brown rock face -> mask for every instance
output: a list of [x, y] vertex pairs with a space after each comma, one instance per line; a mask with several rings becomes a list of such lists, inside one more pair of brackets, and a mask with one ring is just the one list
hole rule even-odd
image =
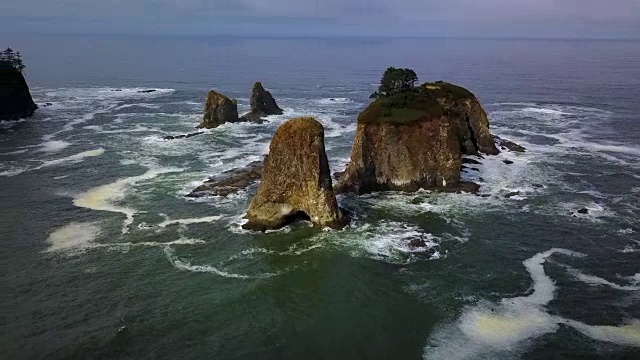
[[240, 191], [251, 185], [260, 179], [263, 165], [262, 161], [260, 161], [251, 163], [245, 167], [229, 171], [222, 174], [219, 177], [210, 179], [187, 195], [186, 196], [195, 198], [207, 196], [226, 196]]
[[225, 96], [212, 90], [208, 92], [204, 110], [203, 122], [196, 128], [214, 128], [228, 122], [238, 122], [239, 120], [238, 116], [237, 103]]
[[478, 101], [475, 97], [462, 99], [454, 99], [446, 97], [437, 99], [441, 105], [449, 115], [461, 144], [462, 150], [465, 154], [473, 155], [479, 152], [492, 155], [495, 155], [499, 153], [492, 136], [489, 131], [489, 121], [486, 113]]
[[358, 124], [351, 156], [351, 160], [336, 187], [336, 192], [347, 192], [364, 193], [389, 190], [415, 191], [421, 188], [431, 188], [452, 186], [459, 182], [461, 165], [460, 144], [447, 118], [442, 116], [435, 118], [426, 117], [411, 124], [392, 124], [386, 123]]
[[336, 186], [336, 191], [362, 193], [390, 190], [405, 191], [415, 191], [421, 188], [448, 191], [477, 191], [478, 187], [474, 184], [460, 182], [461, 153], [475, 154], [479, 151], [490, 154], [498, 153], [488, 127], [487, 116], [474, 95], [465, 89], [448, 83], [438, 82], [425, 84], [415, 89], [378, 99], [360, 114], [350, 162]]
[[10, 65], [0, 61], [0, 120], [13, 120], [32, 116], [37, 107], [33, 101], [28, 86], [22, 73]]
[[252, 200], [246, 217], [248, 221], [243, 227], [247, 229], [263, 231], [269, 229], [278, 229], [298, 217], [307, 218], [316, 226], [339, 228], [345, 225], [346, 219], [339, 208], [334, 193], [324, 143], [324, 130], [322, 125], [313, 118], [297, 118], [288, 121], [279, 127], [271, 141], [269, 155], [265, 157], [262, 179], [256, 194]]
[[271, 93], [265, 89], [260, 82], [256, 82], [253, 87], [250, 102], [251, 111], [242, 117], [248, 120], [258, 120], [265, 116], [274, 115], [279, 115], [283, 114], [283, 111], [277, 104]]

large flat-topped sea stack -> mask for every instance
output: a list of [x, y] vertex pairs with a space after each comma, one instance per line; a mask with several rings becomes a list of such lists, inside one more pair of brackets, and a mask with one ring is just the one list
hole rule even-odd
[[438, 82], [424, 85], [377, 99], [359, 115], [357, 128], [350, 162], [336, 186], [336, 192], [349, 192], [364, 193], [389, 190], [414, 191], [421, 189], [437, 189], [447, 191], [465, 191], [478, 189], [474, 184], [460, 183], [461, 154], [475, 154], [479, 151], [491, 154], [499, 153], [488, 130], [488, 122], [486, 114], [473, 94], [465, 89], [448, 83]]
[[248, 221], [243, 227], [247, 229], [264, 231], [270, 229], [277, 229], [298, 218], [307, 218], [315, 225], [324, 227], [339, 228], [345, 225], [346, 220], [337, 203], [333, 190], [329, 167], [324, 145], [324, 130], [322, 125], [313, 118], [308, 117], [289, 120], [279, 127], [271, 141], [269, 153], [265, 158], [261, 181], [256, 194], [252, 200], [246, 217]]

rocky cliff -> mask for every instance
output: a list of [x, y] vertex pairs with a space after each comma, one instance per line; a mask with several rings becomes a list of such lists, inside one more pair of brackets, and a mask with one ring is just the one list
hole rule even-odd
[[196, 128], [214, 128], [228, 122], [238, 122], [239, 120], [237, 106], [237, 102], [231, 99], [226, 96], [211, 90], [207, 95], [204, 111], [203, 122]]
[[324, 130], [322, 125], [313, 118], [296, 118], [286, 122], [278, 128], [270, 144], [269, 153], [265, 158], [261, 181], [256, 194], [252, 200], [246, 217], [248, 221], [243, 227], [247, 229], [258, 230], [277, 229], [298, 218], [308, 219], [315, 225], [324, 227], [341, 228], [347, 221], [338, 206], [333, 190], [329, 167], [324, 145]]
[[26, 81], [22, 73], [10, 65], [0, 62], [0, 120], [13, 120], [32, 116], [37, 107], [33, 101]]
[[265, 90], [261, 82], [256, 82], [253, 87], [250, 102], [251, 111], [242, 117], [248, 121], [258, 121], [265, 116], [274, 115], [279, 115], [283, 114], [283, 110], [278, 106], [270, 91]]
[[479, 151], [490, 154], [498, 153], [489, 131], [486, 114], [473, 94], [463, 88], [447, 83], [427, 83], [418, 88], [378, 99], [360, 114], [350, 162], [336, 185], [336, 191], [363, 193], [388, 190], [415, 191], [421, 188], [451, 191], [472, 191], [478, 189], [474, 184], [460, 183], [461, 154], [474, 154]]

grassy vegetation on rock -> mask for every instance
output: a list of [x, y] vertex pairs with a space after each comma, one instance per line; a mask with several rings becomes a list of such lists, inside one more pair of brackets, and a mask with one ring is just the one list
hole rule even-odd
[[440, 81], [433, 83], [426, 83], [418, 87], [389, 95], [380, 97], [368, 106], [358, 117], [358, 123], [366, 123], [371, 124], [375, 123], [404, 124], [410, 124], [420, 120], [437, 118], [444, 115], [445, 111], [438, 101], [438, 99], [446, 98], [455, 100], [471, 98], [474, 98], [474, 94], [459, 86], [444, 82]]

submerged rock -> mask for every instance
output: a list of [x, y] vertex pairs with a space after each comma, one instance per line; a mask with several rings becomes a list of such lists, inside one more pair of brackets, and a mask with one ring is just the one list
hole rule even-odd
[[21, 72], [9, 64], [0, 61], [0, 120], [15, 120], [32, 116], [38, 107], [34, 102], [31, 96], [26, 80]]
[[[490, 134], [486, 114], [473, 94], [462, 88], [448, 83], [439, 82], [425, 84], [414, 90], [403, 92], [376, 100], [360, 114], [350, 161], [344, 173], [336, 186], [336, 191], [362, 193], [391, 190], [415, 191], [421, 188], [448, 191], [477, 191], [477, 185], [460, 184], [460, 173], [462, 161], [461, 153], [476, 154], [480, 152], [497, 155], [498, 151]], [[472, 159], [465, 159], [466, 163], [480, 163]]]
[[513, 152], [518, 152], [522, 153], [526, 152], [526, 148], [515, 143], [509, 140], [497, 136], [493, 136], [495, 141], [501, 148], [506, 149]]
[[203, 122], [196, 128], [214, 128], [229, 122], [239, 122], [237, 104], [236, 100], [232, 100], [226, 96], [211, 90], [207, 95], [204, 111]]
[[251, 111], [243, 116], [242, 117], [243, 120], [252, 121], [257, 121], [266, 116], [273, 115], [279, 115], [283, 114], [283, 110], [278, 106], [270, 91], [265, 90], [261, 82], [256, 82], [253, 87], [250, 102]]
[[577, 209], [577, 213], [582, 214], [589, 214], [589, 210], [586, 208], [582, 208], [578, 210]]
[[506, 159], [502, 161], [504, 162], [504, 163], [508, 165], [514, 164], [514, 161], [507, 159]]
[[315, 225], [325, 227], [340, 228], [346, 224], [346, 218], [338, 206], [333, 190], [330, 171], [324, 145], [324, 130], [322, 125], [313, 118], [296, 118], [286, 122], [278, 128], [271, 141], [269, 153], [265, 158], [261, 182], [248, 210], [246, 217], [248, 221], [243, 227], [247, 229], [263, 231], [269, 229], [277, 229], [298, 218], [307, 218]]
[[163, 137], [163, 139], [168, 140], [180, 139], [193, 137], [199, 135], [204, 134], [205, 133], [201, 131], [202, 132], [196, 132], [187, 134], [175, 135], [168, 135]]
[[244, 168], [232, 170], [224, 173], [219, 177], [210, 179], [187, 195], [186, 196], [195, 198], [207, 196], [226, 196], [240, 191], [255, 183], [256, 181], [260, 179], [263, 165], [262, 161], [257, 161], [251, 163]]
[[158, 91], [154, 89], [147, 89], [145, 90], [139, 90], [136, 92], [141, 93], [152, 93]]

